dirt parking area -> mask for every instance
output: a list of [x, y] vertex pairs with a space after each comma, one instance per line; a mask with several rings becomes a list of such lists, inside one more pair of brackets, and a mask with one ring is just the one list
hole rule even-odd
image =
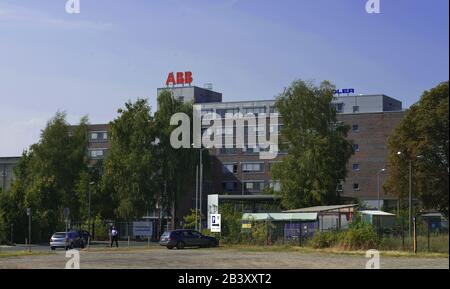
[[[351, 255], [295, 252], [255, 252], [225, 248], [203, 249], [168, 250], [164, 248], [157, 247], [146, 249], [134, 250], [112, 249], [80, 252], [80, 269], [194, 269], [329, 269], [364, 269], [367, 260], [364, 255]], [[64, 250], [44, 255], [0, 258], [0, 268], [6, 269], [10, 268], [37, 269], [64, 269], [67, 261]], [[449, 269], [449, 258], [401, 257], [389, 257], [381, 256], [381, 269], [433, 269], [438, 268]]]

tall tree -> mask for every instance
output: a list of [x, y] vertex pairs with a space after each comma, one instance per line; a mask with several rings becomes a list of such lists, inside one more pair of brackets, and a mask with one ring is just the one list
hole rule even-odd
[[29, 151], [24, 153], [15, 170], [16, 178], [8, 195], [7, 215], [8, 221], [15, 224], [15, 232], [20, 236], [26, 227], [26, 207], [32, 208], [34, 224], [34, 239], [40, 240], [45, 239], [63, 224], [63, 208], [67, 207], [71, 210], [70, 219], [75, 220], [81, 220], [80, 203], [76, 193], [76, 189], [81, 173], [87, 169], [87, 117], [83, 118], [78, 126], [72, 128], [67, 124], [65, 113], [58, 112], [47, 124], [46, 128], [42, 132], [39, 142], [31, 146]]
[[[173, 98], [170, 91], [164, 91], [158, 97], [158, 110], [155, 115], [155, 117], [158, 133], [158, 153], [161, 171], [160, 187], [160, 191], [163, 192], [161, 200], [162, 204], [169, 212], [172, 216], [172, 220], [174, 220], [174, 210], [177, 206], [179, 200], [185, 195], [191, 192], [195, 178], [195, 166], [198, 162], [199, 151], [191, 148], [186, 148], [174, 149], [170, 143], [170, 138], [171, 134], [176, 127], [170, 125], [170, 119], [176, 113], [184, 113], [192, 119], [193, 112], [193, 107], [191, 103], [184, 103]], [[203, 152], [204, 157], [205, 171], [208, 171], [209, 160], [208, 153], [205, 149]], [[192, 135], [188, 143], [193, 143]], [[189, 127], [192, 131], [192, 122]]]
[[294, 82], [277, 98], [276, 105], [283, 120], [283, 126], [281, 133], [283, 140], [288, 143], [289, 154], [283, 158], [282, 162], [275, 165], [271, 176], [282, 183], [280, 193], [283, 197], [283, 205], [288, 208], [296, 208], [315, 205], [331, 204], [340, 201], [337, 192], [337, 186], [346, 179], [346, 164], [353, 153], [352, 144], [345, 139], [349, 128], [337, 120], [336, 111], [332, 103], [335, 87], [325, 80], [318, 88], [311, 82], [299, 80]]
[[119, 219], [128, 220], [136, 218], [140, 218], [146, 214], [150, 208], [154, 206], [154, 196], [157, 191], [155, 184], [155, 176], [158, 169], [156, 165], [157, 161], [155, 158], [155, 143], [156, 137], [154, 120], [151, 114], [151, 109], [146, 99], [138, 99], [135, 103], [127, 102], [124, 109], [118, 109], [119, 116], [114, 121], [110, 123], [110, 149], [106, 158], [103, 177], [103, 189], [111, 193], [113, 201], [116, 205], [115, 214]]
[[[408, 195], [409, 185], [409, 161], [411, 160], [413, 176], [412, 181], [412, 189], [413, 197], [417, 197], [426, 209], [438, 209], [448, 217], [449, 199], [449, 81], [440, 84], [429, 91], [425, 91], [418, 102], [409, 108], [405, 116], [389, 139], [389, 163], [390, 173], [384, 187], [387, 193], [403, 198]], [[397, 152], [402, 152], [401, 156]]]

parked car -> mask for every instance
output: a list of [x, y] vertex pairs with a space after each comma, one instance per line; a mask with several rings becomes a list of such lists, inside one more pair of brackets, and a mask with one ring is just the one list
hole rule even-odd
[[85, 244], [83, 239], [77, 231], [71, 231], [67, 232], [60, 232], [54, 233], [50, 239], [50, 246], [51, 250], [55, 250], [57, 248], [63, 248], [67, 250], [69, 249], [78, 248], [84, 248]]
[[194, 230], [174, 230], [172, 231], [168, 231], [163, 233], [159, 242], [161, 246], [165, 246], [169, 249], [177, 248], [178, 249], [182, 249], [186, 247], [217, 247], [219, 244], [218, 240], [214, 237], [206, 236]]

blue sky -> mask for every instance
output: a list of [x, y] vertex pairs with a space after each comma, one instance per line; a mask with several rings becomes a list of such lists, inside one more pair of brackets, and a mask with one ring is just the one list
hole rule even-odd
[[82, 115], [88, 115], [92, 123], [103, 123], [111, 121], [125, 101], [147, 96], [155, 108], [156, 88], [164, 85], [168, 71], [193, 71], [195, 84], [201, 86], [211, 81], [215, 90], [224, 93], [224, 101], [260, 99], [272, 99], [294, 80], [298, 78], [317, 81], [330, 80], [339, 88], [355, 88], [358, 94], [383, 93], [401, 99], [406, 107], [417, 101], [422, 92], [449, 78], [449, 0], [381, 0], [381, 14], [367, 14], [365, 10], [366, 0], [92, 0], [81, 0], [81, 13], [69, 15], [65, 11], [66, 0], [0, 0], [0, 156], [20, 155], [22, 150], [38, 140], [40, 131], [57, 110], [67, 111], [69, 122], [76, 123]]

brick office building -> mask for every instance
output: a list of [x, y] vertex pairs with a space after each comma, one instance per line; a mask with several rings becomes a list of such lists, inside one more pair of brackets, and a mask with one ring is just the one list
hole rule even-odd
[[[338, 119], [351, 127], [348, 138], [354, 145], [355, 152], [348, 164], [348, 176], [345, 183], [337, 188], [342, 197], [355, 198], [365, 202], [369, 208], [377, 206], [378, 184], [378, 170], [385, 168], [386, 172], [380, 174], [381, 180], [385, 180], [389, 171], [387, 167], [387, 158], [388, 154], [387, 141], [388, 137], [404, 115], [401, 101], [380, 94], [379, 95], [337, 96], [333, 102], [338, 113]], [[211, 179], [205, 180], [203, 185], [204, 207], [207, 194], [261, 194], [265, 188], [270, 187], [279, 190], [279, 182], [270, 178], [270, 171], [273, 164], [280, 161], [287, 152], [280, 151], [276, 160], [260, 160], [258, 149], [248, 148], [243, 150], [238, 148], [230, 149], [210, 149], [211, 159]], [[276, 113], [275, 100], [232, 102], [222, 102], [222, 94], [206, 89], [193, 86], [188, 87], [173, 87], [169, 88], [176, 99], [187, 102], [193, 102], [200, 105], [203, 113], [216, 113], [224, 117], [226, 113], [252, 113], [256, 115], [260, 113]], [[90, 125], [89, 130], [89, 156], [93, 159], [103, 159], [109, 149], [107, 125]], [[178, 217], [188, 213], [194, 202], [194, 195], [192, 190], [187, 190], [187, 194], [181, 201]], [[234, 133], [234, 129], [224, 127], [222, 131], [223, 136]], [[392, 197], [384, 196], [381, 191], [382, 204], [393, 199]], [[168, 88], [160, 88], [158, 94], [163, 90]]]

